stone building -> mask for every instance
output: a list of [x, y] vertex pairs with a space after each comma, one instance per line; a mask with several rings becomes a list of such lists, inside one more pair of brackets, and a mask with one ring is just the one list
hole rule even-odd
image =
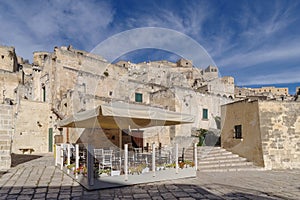
[[19, 72], [18, 67], [17, 56], [16, 58], [15, 49], [12, 47], [0, 46], [0, 66], [1, 64], [0, 71], [0, 101], [3, 103], [7, 103], [12, 104], [16, 96], [15, 93], [15, 89], [22, 81], [22, 72]]
[[[215, 118], [221, 115], [220, 105], [231, 102], [234, 88], [234, 81], [232, 77], [218, 77], [218, 67], [210, 66], [204, 70], [194, 67], [192, 61], [181, 59], [175, 63], [164, 61], [134, 63], [123, 61], [113, 64], [108, 62], [100, 56], [70, 47], [55, 47], [53, 52], [34, 52], [32, 64], [16, 55], [13, 47], [1, 47], [0, 72], [1, 99], [3, 104], [10, 104], [12, 117], [11, 145], [10, 149], [14, 153], [20, 153], [24, 150], [29, 150], [38, 153], [53, 151], [53, 143], [58, 142], [82, 142], [97, 141], [94, 145], [111, 145], [116, 144], [119, 131], [99, 129], [90, 130], [59, 128], [56, 122], [75, 113], [94, 108], [100, 104], [116, 101], [121, 101], [133, 104], [146, 105], [194, 115], [196, 120], [194, 124], [178, 126], [152, 128], [141, 130], [132, 130], [144, 138], [142, 144], [157, 142], [165, 146], [178, 141], [184, 146], [191, 142], [191, 132], [200, 128], [211, 129], [218, 129]], [[209, 92], [204, 92], [197, 90], [202, 86], [211, 85]], [[130, 141], [124, 129], [123, 142]], [[223, 88], [221, 93], [215, 88]]]
[[[73, 113], [93, 108], [100, 104], [115, 101], [124, 101], [130, 103], [154, 106], [174, 111], [191, 113], [193, 111], [197, 115], [201, 115], [203, 108], [196, 109], [198, 102], [208, 102], [205, 109], [206, 115], [220, 116], [220, 109], [212, 109], [219, 106], [223, 103], [232, 101], [229, 97], [233, 92], [224, 96], [218, 96], [212, 93], [204, 95], [200, 92], [194, 91], [198, 84], [207, 84], [211, 81], [222, 80], [212, 85], [224, 84], [228, 91], [233, 91], [234, 86], [232, 78], [230, 83], [225, 83], [222, 79], [218, 78], [218, 69], [210, 65], [205, 71], [194, 67], [191, 61], [181, 59], [176, 63], [165, 61], [145, 62], [136, 64], [131, 62], [121, 61], [115, 64], [108, 63], [102, 57], [94, 55], [68, 47], [61, 47], [55, 48], [53, 53], [39, 52], [34, 53], [34, 65], [41, 69], [34, 82], [35, 85], [42, 84], [43, 86], [37, 87], [36, 96], [41, 98], [42, 94], [46, 94], [45, 99], [51, 102], [51, 110], [53, 110], [61, 116], [65, 117]], [[198, 122], [193, 125], [183, 129], [172, 127], [155, 128], [142, 130], [145, 138], [144, 143], [149, 143], [154, 140], [165, 145], [169, 145], [172, 140], [185, 136], [186, 137], [191, 136], [191, 128], [197, 129], [204, 125], [208, 129], [215, 126], [215, 122], [209, 122], [206, 120], [202, 124]], [[87, 137], [83, 137], [82, 133], [74, 133], [74, 130], [63, 131], [64, 139], [72, 142], [86, 140]], [[119, 132], [114, 134], [110, 131], [109, 137], [114, 138], [118, 137]], [[53, 79], [50, 77], [55, 77], [55, 82], [47, 81]], [[54, 134], [60, 134], [60, 132], [54, 129]], [[194, 98], [199, 99], [186, 103]], [[41, 79], [47, 76], [46, 81]], [[189, 109], [185, 109], [187, 103]], [[205, 100], [206, 99], [213, 99], [213, 101]]]
[[222, 107], [222, 121], [221, 142], [221, 146], [230, 151], [248, 159], [259, 166], [263, 166], [267, 169], [277, 169], [300, 168], [300, 117], [298, 113], [300, 112], [300, 103], [291, 101], [289, 102], [283, 101], [259, 101], [243, 100], [224, 105]]
[[13, 109], [11, 105], [8, 105], [0, 104], [0, 171], [9, 169], [11, 164], [11, 139], [13, 131]]
[[235, 90], [234, 85], [234, 79], [235, 78], [226, 76], [227, 77], [217, 78], [213, 79], [207, 82], [200, 87], [199, 86], [196, 90], [201, 93], [205, 93], [212, 94], [220, 96], [227, 98], [234, 99]]
[[273, 94], [274, 95], [279, 96], [283, 95], [285, 96], [289, 94], [288, 89], [289, 88], [281, 88], [275, 87], [271, 86], [273, 87], [266, 87], [256, 88], [252, 88], [256, 93], [269, 92]]
[[237, 99], [244, 99], [246, 98], [254, 100], [271, 100], [269, 99], [276, 100], [281, 100], [281, 101], [285, 100], [289, 100], [291, 99], [289, 93], [288, 88], [280, 88], [272, 86], [269, 87], [253, 88], [238, 87], [236, 86], [234, 91], [236, 100]]

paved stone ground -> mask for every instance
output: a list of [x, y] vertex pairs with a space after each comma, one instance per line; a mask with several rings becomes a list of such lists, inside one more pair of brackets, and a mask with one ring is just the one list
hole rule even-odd
[[0, 199], [154, 199], [158, 200], [165, 199], [179, 199], [183, 200], [200, 199], [299, 199], [300, 195], [300, 170], [270, 171], [248, 172], [239, 172], [205, 173], [198, 172], [197, 178], [185, 179], [155, 183], [124, 187], [120, 188], [91, 191], [86, 190], [68, 176], [62, 173], [59, 169], [54, 167], [54, 161], [50, 154], [45, 156], [22, 163], [14, 167], [6, 173], [1, 175], [0, 182]]

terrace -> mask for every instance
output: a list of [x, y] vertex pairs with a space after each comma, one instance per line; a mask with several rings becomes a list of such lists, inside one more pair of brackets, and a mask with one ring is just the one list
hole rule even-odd
[[[128, 144], [124, 144], [123, 148], [120, 139], [118, 147], [112, 146], [108, 148], [95, 148], [91, 143], [81, 144], [61, 144], [56, 146], [56, 155], [55, 164], [85, 187], [88, 189], [99, 189], [124, 186], [166, 180], [190, 177], [195, 177], [197, 168], [197, 155], [196, 146], [194, 146], [194, 161], [185, 161], [179, 159], [178, 144], [163, 148], [152, 143], [150, 147], [144, 148], [133, 148]], [[189, 115], [168, 111], [156, 108], [138, 105], [133, 105], [117, 102], [99, 106], [95, 109], [78, 113], [60, 122], [60, 127], [72, 127], [94, 129], [92, 128], [115, 129], [123, 130], [127, 127], [130, 135], [131, 128], [145, 128], [155, 126], [163, 126], [192, 123], [194, 119]]]

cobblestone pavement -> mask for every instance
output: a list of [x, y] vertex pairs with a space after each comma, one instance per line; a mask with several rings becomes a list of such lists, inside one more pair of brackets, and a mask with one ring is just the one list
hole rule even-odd
[[247, 172], [234, 172], [204, 173], [198, 172], [197, 178], [184, 179], [155, 183], [131, 186], [119, 188], [91, 191], [86, 190], [68, 176], [63, 173], [57, 168], [55, 168], [53, 159], [50, 154], [18, 165], [4, 174], [0, 175], [0, 199], [154, 199], [158, 200], [163, 199], [179, 199], [183, 200], [198, 199], [299, 199], [300, 195], [300, 170], [269, 171]]

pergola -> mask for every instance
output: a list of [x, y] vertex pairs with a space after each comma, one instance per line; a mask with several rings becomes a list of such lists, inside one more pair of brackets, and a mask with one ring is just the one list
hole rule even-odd
[[[59, 127], [86, 128], [118, 129], [120, 134], [122, 134], [121, 129], [138, 129], [150, 127], [161, 126], [166, 126], [183, 124], [194, 123], [194, 117], [188, 114], [179, 113], [166, 110], [154, 107], [147, 106], [135, 104], [131, 104], [122, 102], [113, 102], [109, 103], [100, 105], [93, 109], [73, 114], [73, 115], [65, 119], [61, 120], [58, 124]], [[89, 153], [88, 154], [88, 188], [95, 184], [94, 183], [91, 160], [93, 156]], [[128, 183], [127, 166], [128, 147], [125, 143], [125, 165], [125, 179], [128, 184], [135, 184], [140, 182], [129, 182]], [[155, 156], [155, 144], [153, 144], [153, 152], [153, 156]], [[90, 152], [93, 150], [88, 147], [88, 152]], [[151, 165], [155, 168], [155, 162]], [[122, 143], [119, 139], [120, 148]], [[142, 182], [146, 181], [142, 179], [139, 181]], [[178, 151], [177, 156], [178, 158]]]
[[166, 110], [155, 107], [153, 107], [135, 104], [131, 104], [118, 101], [100, 105], [93, 109], [73, 114], [73, 115], [59, 122], [58, 126], [62, 127], [83, 128], [94, 128], [111, 129], [115, 129], [119, 130], [119, 147], [122, 148], [122, 129], [140, 129], [149, 127], [162, 126], [166, 126], [182, 124], [193, 123], [194, 121], [194, 117], [190, 115]]
[[129, 126], [132, 129], [144, 128], [156, 126], [165, 126], [182, 124], [193, 123], [194, 121], [194, 117], [188, 114], [179, 113], [166, 110], [154, 107], [132, 104], [121, 102], [112, 102], [108, 104], [104, 104], [100, 105], [93, 109], [77, 113], [59, 122], [58, 126], [62, 127], [85, 128], [92, 128], [115, 129], [128, 129]]

